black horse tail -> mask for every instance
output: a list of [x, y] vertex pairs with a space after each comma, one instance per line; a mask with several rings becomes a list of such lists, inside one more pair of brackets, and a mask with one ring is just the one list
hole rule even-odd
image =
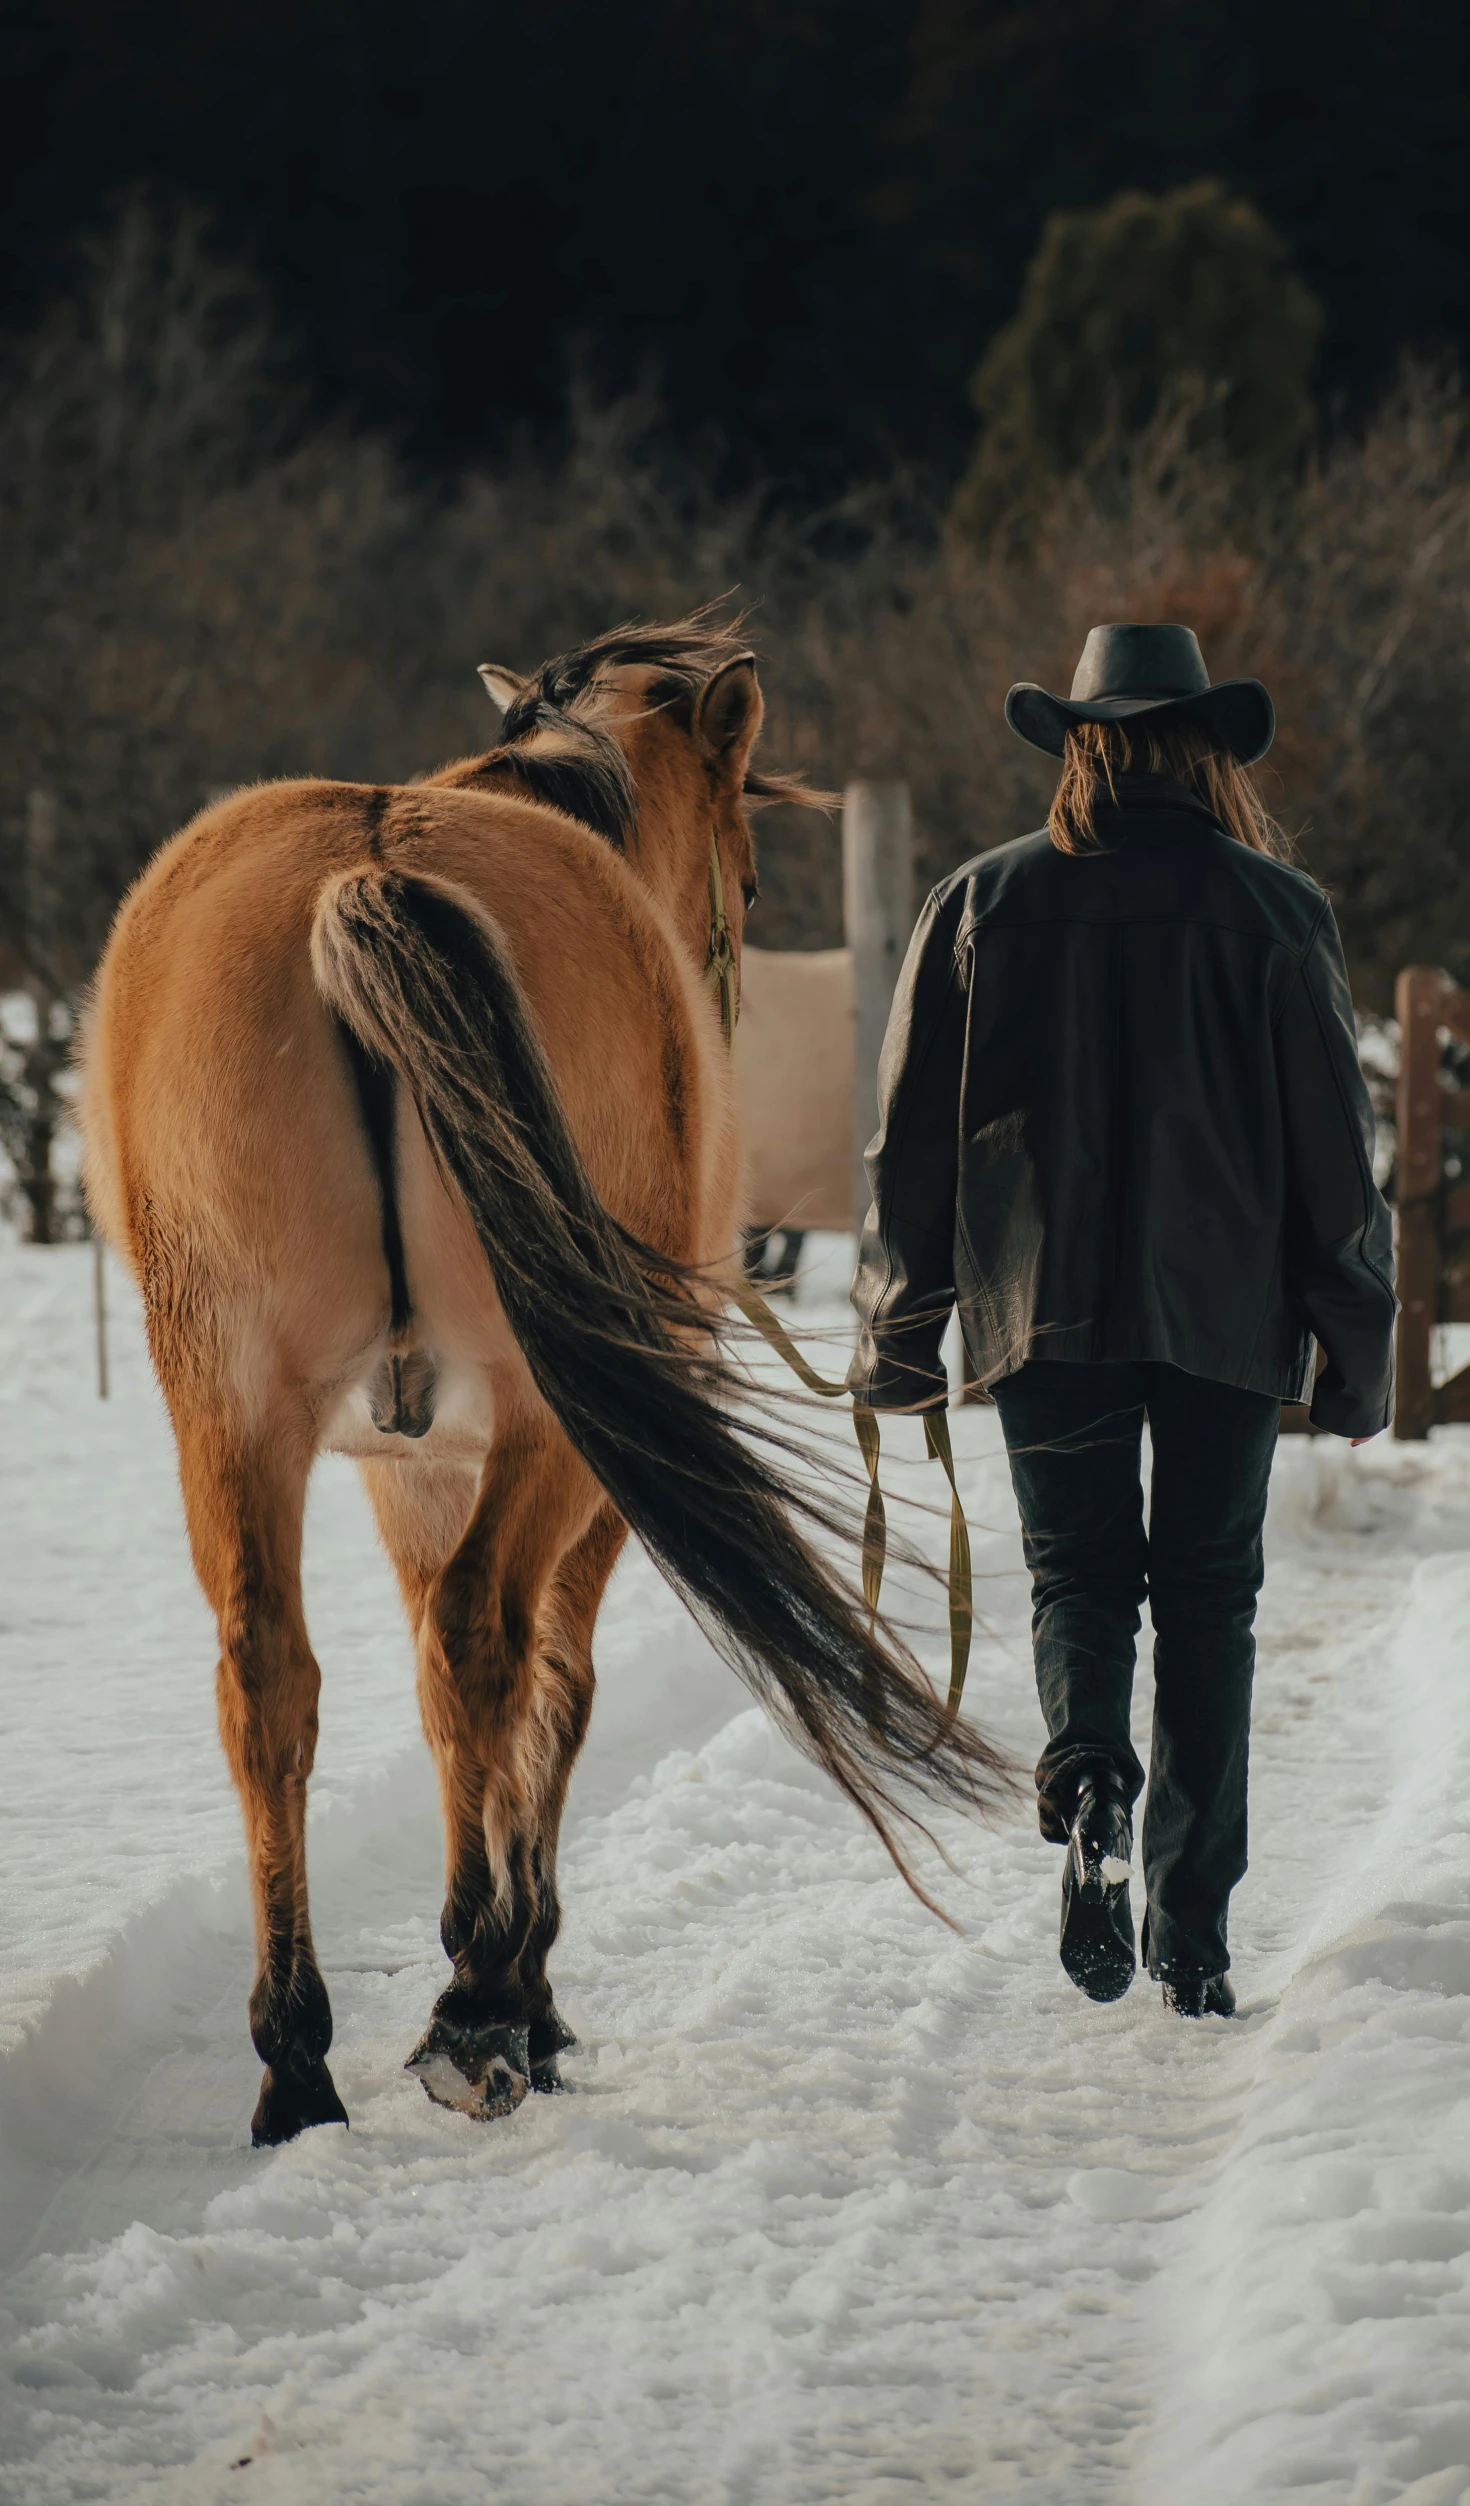
[[619, 1226], [591, 1188], [503, 939], [473, 897], [434, 877], [362, 868], [326, 888], [314, 919], [312, 958], [319, 991], [367, 1056], [391, 1069], [410, 1094], [437, 1162], [468, 1208], [511, 1328], [543, 1398], [614, 1504], [751, 1689], [870, 1820], [911, 1885], [918, 1887], [891, 1830], [894, 1818], [915, 1822], [921, 1799], [995, 1809], [1012, 1794], [1010, 1761], [965, 1720], [949, 1720], [916, 1663], [878, 1632], [796, 1527], [797, 1512], [829, 1520], [725, 1414], [733, 1380], [714, 1347], [712, 1317], [686, 1277]]

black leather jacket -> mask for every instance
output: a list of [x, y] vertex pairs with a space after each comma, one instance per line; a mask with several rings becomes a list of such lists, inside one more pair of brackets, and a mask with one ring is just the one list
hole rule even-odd
[[1099, 852], [1064, 857], [1042, 831], [978, 857], [931, 894], [898, 984], [879, 1072], [881, 1126], [866, 1159], [873, 1197], [853, 1293], [862, 1326], [849, 1385], [876, 1408], [927, 1405], [943, 1391], [940, 1339], [957, 1297], [971, 1376], [994, 1382], [1035, 1356], [1078, 1361], [1154, 1360], [1285, 1400], [1304, 1400], [1312, 1380], [1314, 1334], [1327, 1354], [1311, 1406], [1315, 1422], [1343, 1436], [1377, 1431], [1391, 1416], [1393, 1295], [1390, 1216], [1371, 1176], [1372, 1113], [1360, 1072], [1342, 950], [1327, 899], [1306, 875], [1232, 841], [1182, 786], [1146, 775], [1121, 781], [1119, 807], [1098, 812]]

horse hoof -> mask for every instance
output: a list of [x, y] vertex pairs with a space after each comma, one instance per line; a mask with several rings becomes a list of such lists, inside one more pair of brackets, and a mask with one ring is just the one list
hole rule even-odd
[[576, 2047], [578, 2040], [552, 2001], [546, 2009], [530, 2019], [528, 2032], [531, 2060], [535, 2064]]
[[404, 2067], [419, 2078], [428, 2096], [435, 2102], [483, 2121], [513, 2112], [528, 2095], [533, 2080], [526, 2027], [500, 2023], [468, 2031], [441, 2019], [434, 2021]]
[[347, 2127], [350, 2121], [324, 2061], [303, 2062], [298, 2069], [286, 2064], [266, 2068], [259, 2098], [252, 2120], [252, 2144], [257, 2147], [278, 2145], [296, 2137], [303, 2130], [320, 2124], [339, 2123]]
[[562, 2092], [565, 2086], [558, 2066], [557, 2055], [576, 2046], [578, 2040], [553, 2003], [549, 2002], [546, 2009], [530, 2020], [528, 2035], [531, 2087], [536, 2093], [551, 2094]]

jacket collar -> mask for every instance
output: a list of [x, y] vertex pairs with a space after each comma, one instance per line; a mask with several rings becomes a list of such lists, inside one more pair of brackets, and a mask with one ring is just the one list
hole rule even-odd
[[1198, 797], [1181, 784], [1166, 776], [1143, 773], [1118, 775], [1116, 804], [1104, 793], [1097, 807], [1097, 819], [1110, 823], [1100, 830], [1103, 841], [1121, 841], [1129, 831], [1126, 820], [1164, 812], [1174, 817], [1185, 816], [1221, 833], [1218, 822]]

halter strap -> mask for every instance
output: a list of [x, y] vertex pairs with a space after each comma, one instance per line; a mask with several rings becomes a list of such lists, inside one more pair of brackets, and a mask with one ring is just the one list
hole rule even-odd
[[710, 938], [705, 973], [718, 999], [722, 1032], [727, 1050], [732, 1050], [739, 1013], [739, 992], [738, 969], [726, 910], [717, 836], [712, 828], [710, 838], [709, 879], [710, 918]]

